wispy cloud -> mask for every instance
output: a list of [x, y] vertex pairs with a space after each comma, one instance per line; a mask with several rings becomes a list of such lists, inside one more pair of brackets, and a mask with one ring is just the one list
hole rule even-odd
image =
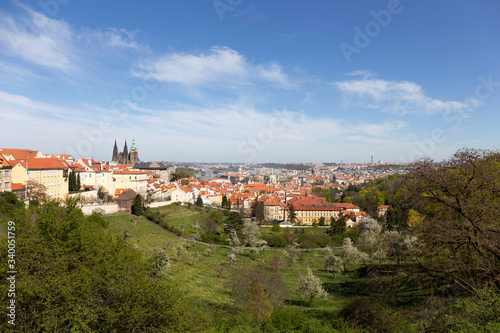
[[76, 53], [72, 43], [72, 31], [70, 26], [66, 22], [52, 19], [31, 10], [27, 10], [27, 15], [17, 19], [0, 11], [0, 51], [6, 55], [15, 57], [19, 57], [27, 61], [35, 63], [42, 66], [60, 70], [67, 73], [74, 69], [74, 62], [72, 59], [76, 58]]
[[337, 82], [334, 85], [343, 93], [347, 103], [351, 105], [369, 108], [374, 108], [385, 112], [402, 115], [410, 113], [415, 114], [431, 114], [443, 112], [449, 110], [454, 110], [469, 109], [477, 107], [481, 101], [474, 99], [468, 99], [464, 101], [444, 101], [427, 96], [421, 86], [413, 82], [405, 81], [390, 81], [379, 79], [371, 79], [372, 73], [365, 71], [358, 71], [350, 74], [364, 77], [360, 80], [353, 80]]
[[143, 61], [137, 65], [136, 69], [132, 70], [132, 75], [141, 78], [153, 78], [159, 81], [178, 84], [191, 87], [200, 87], [204, 86], [217, 87], [225, 87], [250, 85], [259, 82], [263, 82], [281, 89], [295, 89], [297, 86], [277, 63], [253, 65], [241, 54], [234, 50], [227, 47], [212, 47], [207, 54], [173, 53], [167, 54], [152, 60]]

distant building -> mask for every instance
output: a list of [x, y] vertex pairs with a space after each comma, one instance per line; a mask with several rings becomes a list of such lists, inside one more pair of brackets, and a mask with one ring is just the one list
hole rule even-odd
[[120, 164], [132, 164], [140, 162], [138, 155], [138, 150], [135, 144], [135, 139], [133, 139], [132, 145], [130, 148], [130, 153], [128, 150], [126, 139], [125, 141], [124, 148], [122, 152], [118, 152], [116, 141], [113, 149], [112, 161], [117, 163]]
[[130, 214], [131, 214], [131, 210], [136, 193], [133, 189], [128, 189], [124, 191], [116, 198], [117, 205], [118, 203], [119, 210], [124, 211]]

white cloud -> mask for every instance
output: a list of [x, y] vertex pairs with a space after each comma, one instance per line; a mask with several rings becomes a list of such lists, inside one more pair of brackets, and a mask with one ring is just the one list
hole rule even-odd
[[384, 112], [403, 115], [408, 113], [421, 114], [432, 114], [447, 111], [476, 108], [481, 102], [474, 99], [470, 99], [463, 101], [444, 101], [427, 96], [421, 86], [415, 83], [407, 81], [390, 81], [378, 79], [368, 79], [367, 72], [359, 72], [356, 74], [366, 76], [361, 80], [353, 80], [337, 82], [334, 85], [343, 92], [348, 103], [356, 106], [379, 109]]
[[136, 69], [132, 71], [133, 75], [140, 78], [153, 78], [160, 81], [196, 87], [203, 86], [230, 86], [235, 85], [239, 86], [252, 84], [258, 81], [264, 82], [277, 87], [285, 89], [292, 89], [296, 87], [278, 64], [274, 63], [267, 65], [253, 65], [247, 61], [245, 57], [236, 51], [227, 47], [212, 47], [208, 54], [171, 53], [162, 56], [156, 59], [144, 61], [138, 64]]
[[75, 56], [75, 51], [72, 44], [72, 32], [70, 26], [63, 21], [55, 20], [33, 11], [28, 11], [27, 16], [16, 19], [3, 13], [0, 13], [0, 48], [1, 52], [9, 56], [21, 57], [25, 60], [44, 66], [60, 70], [64, 72], [68, 72], [73, 69], [73, 65], [71, 58]]

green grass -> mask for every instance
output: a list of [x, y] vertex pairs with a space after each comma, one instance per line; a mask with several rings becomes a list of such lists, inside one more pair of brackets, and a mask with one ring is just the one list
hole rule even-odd
[[132, 236], [127, 238], [127, 242], [141, 250], [144, 254], [149, 253], [155, 248], [159, 248], [169, 244], [172, 245], [176, 245], [183, 242], [159, 226], [145, 219], [145, 218], [120, 212], [114, 215], [106, 216], [104, 218], [109, 221], [109, 227], [107, 228], [107, 232], [118, 237], [123, 237], [125, 231], [129, 232]]

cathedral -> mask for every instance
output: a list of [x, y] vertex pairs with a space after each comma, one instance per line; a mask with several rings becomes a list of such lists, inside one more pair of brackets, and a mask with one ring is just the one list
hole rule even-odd
[[113, 151], [112, 161], [117, 163], [120, 164], [133, 164], [140, 161], [138, 157], [138, 152], [137, 148], [135, 144], [135, 139], [133, 139], [132, 145], [130, 148], [130, 152], [128, 151], [126, 139], [123, 151], [124, 152], [118, 152], [116, 141], [114, 146]]

